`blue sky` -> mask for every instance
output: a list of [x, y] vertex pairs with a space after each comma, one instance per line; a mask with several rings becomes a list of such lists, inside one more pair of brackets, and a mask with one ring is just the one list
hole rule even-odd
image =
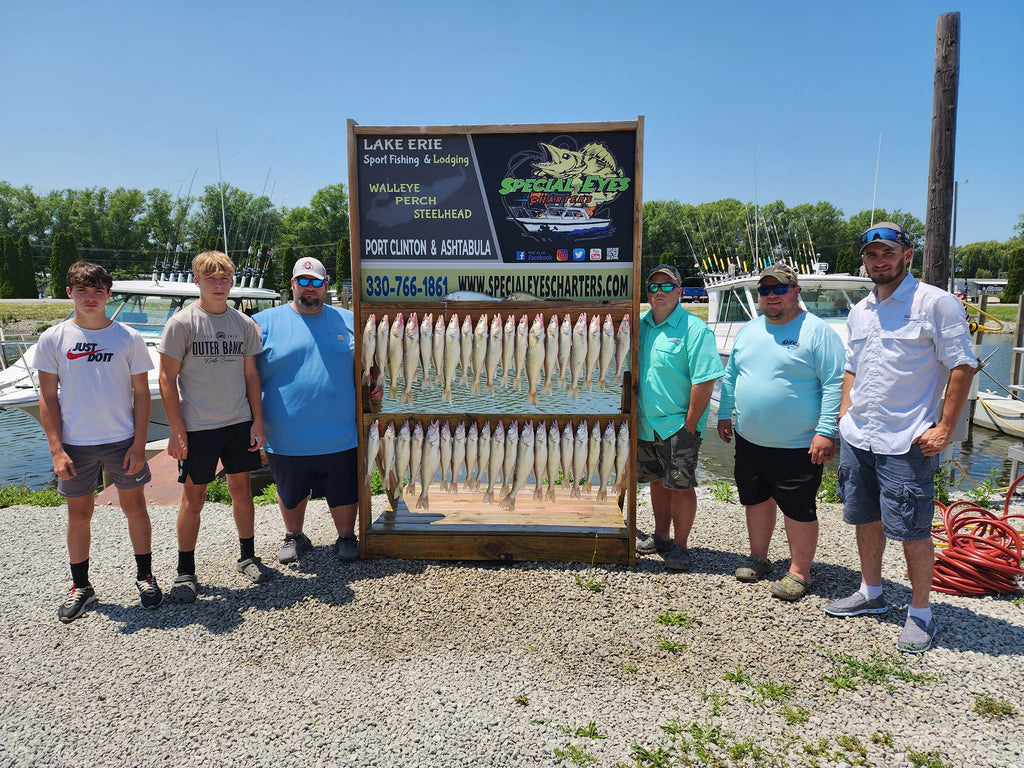
[[[790, 205], [827, 199], [849, 215], [871, 207], [879, 138], [882, 146], [876, 205], [925, 217], [937, 18], [951, 4], [927, 1], [779, 2], [728, 0], [693, 2], [498, 3], [438, 0], [434, 2], [194, 2], [20, 2], [0, 0], [0, 71], [4, 71], [4, 118], [0, 123], [0, 179], [38, 191], [95, 186], [179, 189], [199, 166], [196, 186], [217, 182], [216, 126], [225, 181], [258, 195], [269, 173], [275, 204], [304, 205], [318, 188], [347, 180], [345, 119], [368, 125], [440, 125], [628, 120], [645, 115], [644, 198], [697, 203], [728, 197], [754, 201], [765, 202], [780, 199]], [[961, 65], [955, 178], [960, 181], [957, 242], [1008, 238], [1024, 209], [1024, 3], [1019, 0], [974, 0], [961, 9]]]

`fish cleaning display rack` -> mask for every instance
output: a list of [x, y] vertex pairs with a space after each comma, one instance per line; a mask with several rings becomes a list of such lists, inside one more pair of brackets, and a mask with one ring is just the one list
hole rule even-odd
[[[356, 375], [362, 386], [358, 413], [360, 478], [359, 529], [362, 557], [516, 561], [635, 562], [636, 480], [636, 392], [623, 358], [636, 359], [639, 301], [642, 117], [628, 122], [496, 126], [374, 127], [348, 122], [351, 255], [356, 342]], [[540, 462], [528, 449], [543, 422], [548, 447], [558, 434], [559, 462]], [[387, 509], [373, 511], [370, 476], [379, 475], [388, 500]], [[378, 375], [385, 391], [382, 404], [371, 403], [370, 391]], [[458, 462], [454, 475], [432, 468], [441, 457]], [[567, 426], [575, 464], [561, 463]], [[565, 317], [569, 317], [568, 357], [554, 362], [550, 356], [565, 353]], [[579, 361], [579, 350], [584, 339], [592, 357]], [[415, 350], [419, 360], [406, 365], [408, 350]], [[451, 391], [424, 379], [448, 381]], [[552, 347], [552, 319], [558, 336]]]

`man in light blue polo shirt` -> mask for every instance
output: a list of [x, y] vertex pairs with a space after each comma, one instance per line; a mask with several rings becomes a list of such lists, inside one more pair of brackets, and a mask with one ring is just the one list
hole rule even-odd
[[713, 334], [706, 324], [680, 306], [681, 278], [675, 267], [663, 264], [654, 268], [647, 276], [648, 301], [652, 308], [640, 316], [638, 382], [639, 392], [637, 480], [651, 483], [651, 500], [655, 523], [653, 537], [638, 537], [637, 552], [661, 552], [668, 568], [683, 571], [691, 569], [688, 539], [696, 514], [696, 466], [714, 384], [724, 373]]

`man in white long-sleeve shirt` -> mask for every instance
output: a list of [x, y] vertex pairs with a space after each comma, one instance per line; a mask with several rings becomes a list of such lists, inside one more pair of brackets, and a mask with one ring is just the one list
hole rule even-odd
[[914, 252], [908, 231], [896, 224], [883, 222], [867, 230], [861, 238], [861, 256], [869, 277], [876, 284], [872, 292], [852, 309], [848, 321], [849, 344], [840, 413], [841, 459], [838, 482], [846, 522], [855, 525], [861, 570], [861, 590], [826, 606], [826, 614], [843, 617], [883, 613], [888, 608], [881, 590], [881, 564], [887, 538], [902, 542], [912, 589], [907, 619], [897, 645], [900, 651], [919, 654], [931, 649], [937, 628], [929, 603], [934, 564], [934, 551], [931, 535], [935, 474], [941, 452], [949, 443], [967, 396], [977, 361], [971, 350], [970, 336], [960, 302], [943, 290], [917, 281], [908, 271]]

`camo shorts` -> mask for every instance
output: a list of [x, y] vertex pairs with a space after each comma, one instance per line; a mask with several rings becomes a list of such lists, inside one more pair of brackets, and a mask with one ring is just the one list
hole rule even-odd
[[683, 426], [679, 431], [667, 439], [663, 439], [655, 435], [655, 441], [638, 440], [637, 457], [637, 482], [644, 483], [664, 478], [664, 488], [671, 490], [689, 490], [697, 487], [696, 477], [699, 449], [702, 442], [701, 433], [692, 434]]

